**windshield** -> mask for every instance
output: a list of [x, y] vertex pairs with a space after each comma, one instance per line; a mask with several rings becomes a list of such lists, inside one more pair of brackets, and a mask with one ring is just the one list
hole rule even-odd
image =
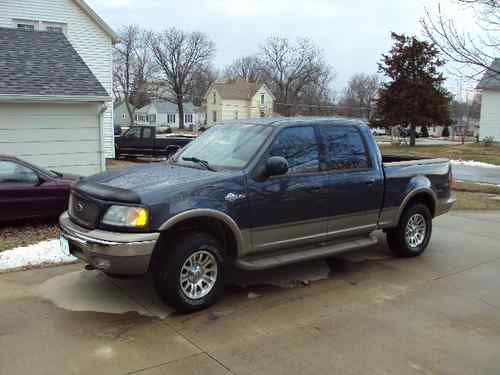
[[192, 142], [188, 144], [182, 152], [175, 159], [176, 163], [187, 165], [193, 163], [182, 159], [195, 158], [208, 162], [209, 165], [216, 168], [240, 169], [245, 167], [272, 131], [271, 127], [259, 125], [226, 124], [211, 127]]

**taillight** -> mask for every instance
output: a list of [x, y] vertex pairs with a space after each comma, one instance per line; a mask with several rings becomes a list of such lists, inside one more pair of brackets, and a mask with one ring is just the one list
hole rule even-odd
[[449, 186], [451, 187], [453, 186], [455, 181], [454, 180], [452, 171], [452, 167], [450, 164], [449, 168], [448, 179]]

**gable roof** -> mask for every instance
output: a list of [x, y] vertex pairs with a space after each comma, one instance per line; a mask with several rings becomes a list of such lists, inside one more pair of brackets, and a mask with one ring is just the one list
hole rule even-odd
[[[261, 82], [250, 82], [243, 80], [236, 80], [232, 81], [223, 83], [215, 83], [210, 87], [216, 90], [223, 99], [246, 100], [250, 100], [257, 92], [265, 84]], [[209, 88], [207, 95], [210, 90]]]
[[105, 33], [109, 35], [114, 43], [119, 42], [119, 37], [99, 15], [83, 0], [73, 0], [92, 20], [98, 24]]
[[[141, 108], [137, 112], [143, 113], [149, 111], [150, 108], [154, 106], [157, 113], [178, 113], [178, 108], [177, 104], [162, 100], [157, 100], [148, 105]], [[183, 104], [184, 109], [184, 113], [193, 113], [198, 111], [199, 107], [194, 106], [194, 104], [190, 102], [187, 102]]]
[[107, 92], [63, 34], [44, 31], [27, 31], [9, 28], [0, 28], [0, 100], [14, 100], [18, 99], [33, 100], [50, 100], [103, 101], [111, 99]]
[[500, 74], [495, 72], [500, 72], [500, 58], [495, 58], [490, 67], [493, 70], [487, 70], [484, 74], [482, 78], [476, 88], [479, 89], [496, 90], [500, 90]]

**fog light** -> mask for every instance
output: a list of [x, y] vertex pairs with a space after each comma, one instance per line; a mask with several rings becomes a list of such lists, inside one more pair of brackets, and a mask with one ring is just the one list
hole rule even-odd
[[95, 267], [96, 268], [100, 270], [106, 270], [110, 268], [110, 264], [111, 265], [109, 260], [100, 258], [94, 258], [92, 263]]

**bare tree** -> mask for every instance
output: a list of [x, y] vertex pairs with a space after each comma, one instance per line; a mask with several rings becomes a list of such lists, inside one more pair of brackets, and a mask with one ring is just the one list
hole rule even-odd
[[[311, 87], [309, 85], [319, 82], [331, 81], [333, 74], [330, 66], [325, 63], [322, 51], [309, 39], [300, 38], [294, 43], [285, 38], [275, 36], [267, 39], [266, 43], [261, 47], [260, 58], [262, 65], [263, 75], [277, 98], [278, 104], [290, 108], [290, 105], [297, 104], [303, 98], [306, 91], [310, 91]], [[287, 110], [285, 114], [291, 114]]]
[[218, 76], [218, 72], [211, 65], [207, 65], [198, 70], [193, 73], [193, 77], [191, 85], [190, 93], [189, 97], [193, 104], [200, 107], [202, 103], [202, 99], [208, 90], [211, 85], [217, 80]]
[[134, 108], [139, 106], [147, 100], [146, 83], [152, 76], [154, 72], [154, 67], [151, 62], [151, 55], [145, 41], [145, 33], [137, 26], [131, 25], [123, 28], [119, 31], [120, 41], [114, 48], [113, 57], [114, 62], [113, 69], [114, 93], [115, 99], [124, 101], [132, 125], [134, 121]]
[[371, 108], [375, 101], [377, 93], [381, 85], [381, 80], [377, 74], [368, 74], [360, 73], [352, 76], [349, 80], [342, 99], [342, 105], [351, 106], [356, 109], [361, 117], [369, 118], [371, 113]]
[[425, 19], [420, 20], [427, 37], [441, 50], [445, 57], [457, 63], [462, 67], [468, 68], [468, 72], [460, 69], [458, 73], [469, 78], [477, 79], [480, 75], [486, 71], [490, 71], [495, 74], [500, 74], [500, 72], [491, 67], [491, 61], [500, 55], [500, 2], [497, 0], [458, 0], [462, 5], [472, 7], [476, 17], [476, 23], [481, 33], [477, 35], [462, 31], [460, 27], [455, 20], [444, 15], [440, 3], [438, 6], [437, 14], [433, 14], [427, 9]]
[[261, 81], [263, 78], [263, 70], [262, 65], [259, 59], [256, 55], [251, 55], [236, 59], [231, 65], [227, 66], [224, 72], [224, 78], [227, 80], [238, 80], [236, 79], [244, 80], [250, 82]]
[[179, 116], [179, 127], [184, 129], [184, 114], [183, 103], [190, 95], [194, 85], [193, 82], [197, 72], [203, 71], [210, 63], [214, 55], [215, 49], [214, 43], [204, 34], [197, 32], [188, 33], [175, 28], [172, 28], [159, 33], [151, 32], [148, 39], [149, 45], [152, 51], [157, 65], [161, 72], [161, 77], [165, 85], [167, 92], [165, 99], [177, 104]]

